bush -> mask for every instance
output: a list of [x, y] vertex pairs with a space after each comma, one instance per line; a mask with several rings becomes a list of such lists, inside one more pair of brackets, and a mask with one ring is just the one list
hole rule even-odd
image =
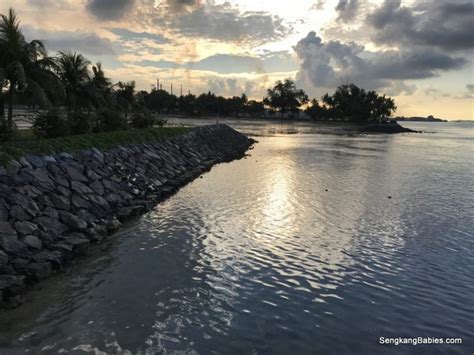
[[84, 134], [92, 132], [93, 126], [92, 118], [88, 115], [83, 113], [75, 112], [68, 114], [68, 120], [70, 128], [71, 134], [76, 135], [80, 134]]
[[119, 112], [111, 110], [104, 110], [98, 113], [98, 130], [101, 132], [106, 132], [120, 130], [124, 130], [128, 128], [128, 124], [126, 118], [122, 116]]
[[150, 113], [145, 113], [136, 113], [132, 115], [131, 122], [131, 126], [134, 128], [140, 129], [149, 128], [153, 127], [153, 126], [155, 122], [155, 117]]
[[12, 138], [14, 134], [14, 129], [11, 129], [8, 127], [6, 118], [4, 116], [0, 116], [0, 142], [5, 142], [11, 139], [13, 139]]
[[58, 111], [52, 110], [46, 113], [42, 114], [35, 118], [33, 125], [33, 130], [36, 135], [43, 138], [52, 138], [65, 136], [69, 135], [70, 131], [69, 126], [67, 119], [63, 118]]

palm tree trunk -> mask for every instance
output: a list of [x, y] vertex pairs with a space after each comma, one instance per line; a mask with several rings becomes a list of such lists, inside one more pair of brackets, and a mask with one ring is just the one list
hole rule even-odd
[[8, 111], [7, 126], [9, 130], [12, 130], [13, 128], [13, 100], [14, 92], [13, 85], [10, 85], [10, 88], [8, 94]]
[[4, 94], [0, 93], [0, 118], [3, 117], [4, 119], [5, 115], [5, 98]]

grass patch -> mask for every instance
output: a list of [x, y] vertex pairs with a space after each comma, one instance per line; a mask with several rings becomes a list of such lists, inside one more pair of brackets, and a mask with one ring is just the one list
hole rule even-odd
[[139, 129], [101, 133], [95, 133], [65, 137], [48, 139], [38, 139], [33, 136], [30, 131], [19, 131], [19, 135], [13, 140], [0, 144], [0, 165], [6, 166], [10, 160], [19, 158], [27, 154], [48, 155], [56, 154], [64, 152], [70, 153], [74, 153], [84, 149], [96, 148], [101, 149], [109, 149], [119, 145], [138, 144], [162, 139], [177, 136], [188, 132], [190, 128], [182, 127], [163, 127], [159, 128]]

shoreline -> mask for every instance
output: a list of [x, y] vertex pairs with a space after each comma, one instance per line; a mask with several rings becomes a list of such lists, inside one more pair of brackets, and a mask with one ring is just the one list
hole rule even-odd
[[16, 308], [24, 302], [22, 295], [30, 285], [40, 281], [61, 270], [75, 258], [85, 254], [91, 245], [100, 243], [103, 239], [120, 229], [121, 224], [144, 214], [172, 195], [185, 185], [212, 168], [216, 164], [242, 158], [255, 141], [225, 125], [211, 125], [193, 128], [183, 135], [154, 142], [124, 146], [102, 151], [97, 149], [83, 150], [75, 156], [65, 153], [52, 156], [26, 156], [19, 160], [21, 164], [0, 174], [0, 198], [4, 201], [0, 205], [0, 308]]

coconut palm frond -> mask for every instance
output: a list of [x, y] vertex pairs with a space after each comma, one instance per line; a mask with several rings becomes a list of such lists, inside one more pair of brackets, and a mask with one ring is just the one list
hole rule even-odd
[[35, 81], [31, 80], [28, 80], [27, 87], [27, 93], [30, 98], [32, 102], [36, 103], [42, 107], [50, 108], [52, 105], [43, 87]]

